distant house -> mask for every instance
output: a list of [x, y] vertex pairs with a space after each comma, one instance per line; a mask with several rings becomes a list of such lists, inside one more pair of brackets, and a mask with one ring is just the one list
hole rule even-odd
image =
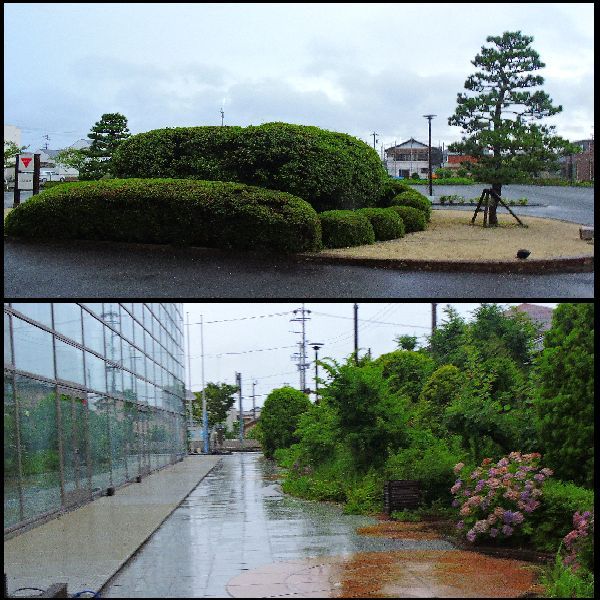
[[504, 310], [504, 315], [509, 317], [519, 313], [524, 313], [529, 317], [538, 330], [538, 336], [535, 341], [536, 349], [541, 351], [543, 348], [543, 338], [546, 331], [551, 328], [553, 310], [552, 308], [539, 305], [527, 303], [525, 303], [512, 307], [505, 311]]
[[579, 145], [582, 151], [577, 154], [561, 157], [559, 160], [561, 167], [561, 176], [567, 179], [571, 179], [575, 181], [594, 181], [594, 139], [580, 140], [572, 143]]
[[[412, 138], [400, 144], [391, 147], [385, 150], [384, 166], [385, 166], [389, 175], [406, 178], [410, 178], [414, 173], [418, 174], [420, 178], [427, 178], [429, 170], [429, 146]], [[441, 149], [432, 147], [431, 151], [432, 159], [432, 169], [441, 166], [442, 154]]]
[[469, 167], [461, 164], [465, 162], [477, 163], [478, 159], [469, 155], [456, 154], [452, 154], [448, 153], [445, 160], [443, 164], [443, 168], [448, 169], [453, 171], [457, 171], [462, 168], [466, 168], [468, 172], [470, 171]]

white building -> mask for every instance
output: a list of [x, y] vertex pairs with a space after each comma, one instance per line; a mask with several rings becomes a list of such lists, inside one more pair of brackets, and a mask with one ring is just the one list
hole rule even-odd
[[8, 125], [4, 124], [4, 141], [7, 142], [11, 141], [15, 143], [19, 147], [22, 145], [21, 140], [21, 130], [16, 126], [12, 125]]

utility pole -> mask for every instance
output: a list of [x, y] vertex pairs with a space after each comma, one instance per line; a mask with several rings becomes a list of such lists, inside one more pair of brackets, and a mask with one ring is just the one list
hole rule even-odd
[[435, 332], [437, 324], [437, 303], [431, 303], [432, 311], [432, 336], [434, 332]]
[[188, 386], [189, 398], [187, 402], [188, 412], [188, 445], [191, 440], [191, 433], [193, 421], [192, 420], [192, 402], [191, 379], [191, 366], [190, 343], [190, 332], [189, 328], [190, 324], [189, 319], [189, 312], [186, 313], [187, 319], [186, 327], [187, 329], [187, 344], [188, 366]]
[[242, 374], [236, 372], [236, 382], [238, 386], [239, 400], [239, 440], [242, 445], [244, 440], [243, 421], [242, 396]]
[[203, 315], [200, 316], [201, 334], [201, 366], [202, 388], [202, 401], [203, 423], [203, 439], [204, 453], [209, 454], [209, 439], [208, 422], [207, 405], [204, 374], [204, 354], [203, 331]]
[[46, 139], [45, 146], [44, 144], [44, 149], [46, 150], [48, 149], [48, 145], [49, 139], [50, 139], [48, 134], [46, 134], [41, 137], [45, 139]]
[[379, 135], [378, 133], [374, 132], [371, 134], [373, 137], [373, 147], [376, 152], [376, 136]]
[[358, 305], [356, 302], [354, 305], [354, 346], [355, 360], [355, 364], [358, 365]]
[[221, 121], [222, 119], [221, 126], [225, 125], [224, 124], [224, 112], [222, 106], [220, 111], [221, 113]]
[[255, 391], [256, 381], [253, 381], [252, 386], [252, 403], [253, 417], [253, 421], [257, 420], [256, 419], [256, 415], [255, 398]]
[[433, 196], [432, 189], [432, 169], [431, 146], [431, 121], [436, 115], [433, 114], [423, 115], [423, 116], [428, 119], [429, 129], [429, 136], [428, 157], [428, 161], [429, 165], [428, 169], [429, 187], [429, 197]]
[[[294, 318], [290, 319], [290, 322], [301, 322], [302, 326], [302, 331], [297, 333], [301, 333], [301, 341], [299, 344], [299, 353], [291, 357], [298, 360], [298, 367], [300, 374], [300, 389], [303, 393], [306, 388], [306, 370], [308, 366], [306, 351], [306, 329], [305, 325], [306, 321], [311, 320], [308, 316], [312, 311], [305, 309], [305, 304], [302, 302], [302, 308], [293, 310]], [[295, 317], [297, 313], [301, 313], [299, 317]]]

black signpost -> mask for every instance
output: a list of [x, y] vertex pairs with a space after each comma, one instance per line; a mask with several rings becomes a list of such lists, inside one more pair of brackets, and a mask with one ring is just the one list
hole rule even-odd
[[[21, 190], [32, 190], [33, 195], [39, 194], [40, 164], [40, 154], [24, 153], [15, 155], [15, 174], [14, 197], [13, 207], [17, 207], [20, 203], [20, 194]], [[31, 181], [28, 177], [24, 177], [22, 182], [19, 181], [19, 174], [24, 175], [31, 175]]]

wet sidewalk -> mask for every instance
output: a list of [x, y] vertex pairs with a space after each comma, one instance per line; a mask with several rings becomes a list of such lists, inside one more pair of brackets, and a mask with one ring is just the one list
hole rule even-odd
[[[352, 557], [362, 552], [430, 549], [445, 553], [454, 547], [446, 541], [393, 540], [359, 535], [355, 529], [378, 523], [374, 518], [342, 514], [341, 508], [330, 504], [310, 502], [282, 495], [274, 480], [276, 476], [273, 464], [257, 453], [236, 453], [223, 457], [221, 462], [203, 481], [102, 591], [102, 597], [212, 597], [225, 598], [231, 595], [245, 597], [253, 591], [265, 596], [275, 596], [286, 588], [281, 580], [272, 580], [269, 588], [252, 588], [258, 581], [266, 584], [269, 580], [261, 569], [276, 568], [273, 577], [278, 578], [288, 561], [309, 560], [324, 556]], [[234, 578], [246, 575], [251, 579], [236, 583]]]
[[4, 542], [4, 571], [7, 575], [9, 592], [22, 587], [46, 588], [54, 582], [67, 582], [69, 594], [85, 590], [99, 590], [119, 569], [220, 460], [220, 456], [186, 456], [183, 461], [145, 477], [140, 484], [131, 484], [117, 490], [113, 497], [104, 496], [76, 510], [72, 511], [9, 540]]

